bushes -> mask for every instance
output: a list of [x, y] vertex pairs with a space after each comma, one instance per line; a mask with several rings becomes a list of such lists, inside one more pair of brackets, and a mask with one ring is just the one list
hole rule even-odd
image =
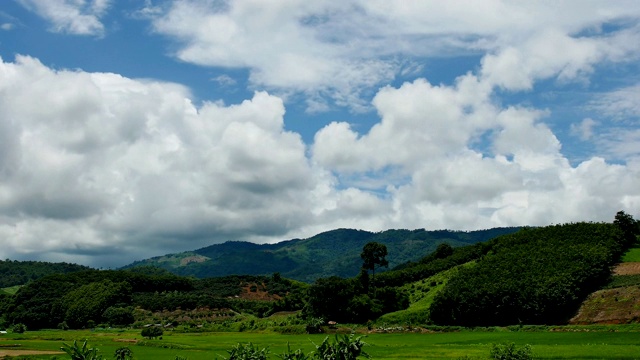
[[141, 332], [141, 336], [142, 336], [149, 339], [154, 339], [163, 335], [163, 329], [159, 327], [155, 326], [145, 327]]
[[239, 343], [230, 350], [226, 351], [230, 354], [228, 360], [266, 360], [269, 353], [269, 349], [265, 348], [259, 349], [250, 342], [247, 344], [241, 344]]
[[[332, 342], [327, 336], [320, 345], [316, 345], [316, 351], [308, 354], [299, 349], [292, 351], [287, 342], [287, 350], [282, 354], [275, 355], [279, 358], [285, 360], [308, 360], [312, 359], [323, 360], [354, 360], [360, 357], [371, 358], [363, 349], [367, 344], [362, 340], [362, 336], [355, 337], [355, 334], [336, 336]], [[264, 348], [260, 349], [251, 343], [245, 344], [238, 344], [228, 351], [230, 357], [226, 360], [266, 360], [269, 353], [269, 348]]]
[[72, 346], [64, 343], [61, 349], [70, 356], [72, 360], [101, 360], [103, 359], [102, 355], [98, 354], [98, 349], [94, 348], [89, 348], [86, 339], [80, 347], [75, 339]]
[[526, 344], [521, 349], [516, 347], [515, 343], [503, 343], [501, 344], [492, 344], [490, 355], [490, 359], [499, 360], [528, 360], [533, 359], [533, 357], [530, 345]]

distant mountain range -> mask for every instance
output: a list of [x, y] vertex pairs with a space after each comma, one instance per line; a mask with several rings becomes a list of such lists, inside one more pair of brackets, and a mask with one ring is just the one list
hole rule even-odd
[[443, 230], [434, 231], [418, 230], [389, 230], [375, 233], [366, 231], [349, 229], [338, 229], [322, 233], [306, 239], [295, 239], [272, 244], [256, 244], [248, 242], [231, 241], [202, 248], [197, 250], [165, 255], [135, 262], [122, 268], [149, 266], [160, 267], [178, 275], [191, 276], [202, 278], [230, 275], [268, 275], [278, 272], [284, 277], [306, 282], [312, 282], [319, 278], [331, 276], [350, 277], [357, 275], [362, 265], [360, 254], [365, 243], [376, 241], [387, 246], [388, 252], [389, 269], [410, 261], [415, 261], [434, 251], [439, 244], [446, 243], [454, 247], [463, 246], [486, 241], [501, 235], [509, 234], [518, 231], [519, 227], [511, 227], [467, 232]]

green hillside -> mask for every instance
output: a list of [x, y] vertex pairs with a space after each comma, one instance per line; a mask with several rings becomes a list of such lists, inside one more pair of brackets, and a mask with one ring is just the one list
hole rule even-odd
[[339, 229], [322, 233], [307, 239], [296, 239], [273, 244], [256, 244], [245, 242], [229, 242], [214, 245], [192, 251], [162, 256], [136, 262], [124, 268], [153, 265], [170, 271], [175, 274], [203, 278], [235, 274], [268, 275], [277, 272], [288, 278], [311, 283], [318, 278], [331, 276], [352, 277], [359, 273], [361, 265], [360, 254], [364, 245], [369, 242], [376, 242], [384, 244], [388, 250], [389, 269], [410, 261], [415, 261], [435, 250], [439, 244], [446, 243], [454, 247], [458, 247], [483, 242], [498, 236], [515, 232], [520, 228], [496, 228], [488, 230], [465, 232], [457, 231], [391, 230], [375, 233], [359, 230]]
[[[638, 264], [634, 262], [620, 264], [621, 259], [634, 260], [640, 232], [640, 223], [623, 213], [617, 213], [614, 223], [576, 223], [524, 229], [472, 244], [472, 233], [393, 230], [389, 232], [371, 233], [353, 230], [340, 230], [308, 239], [268, 245], [264, 256], [273, 259], [294, 251], [308, 261], [324, 252], [339, 259], [348, 260], [339, 249], [355, 248], [354, 243], [364, 243], [380, 248], [382, 243], [369, 243], [376, 240], [387, 241], [390, 259], [395, 245], [413, 243], [437, 243], [435, 250], [420, 258], [407, 262], [396, 261], [396, 266], [385, 272], [375, 271], [375, 263], [384, 264], [381, 258], [352, 277], [327, 276], [308, 284], [289, 279], [277, 272], [268, 276], [250, 275], [231, 275], [201, 279], [176, 275], [158, 267], [137, 266], [127, 270], [89, 270], [64, 274], [54, 274], [30, 281], [12, 294], [0, 292], [0, 328], [22, 323], [29, 329], [106, 326], [142, 326], [159, 323], [171, 327], [178, 326], [184, 331], [241, 331], [266, 326], [277, 327], [283, 331], [318, 331], [321, 324], [333, 321], [343, 324], [360, 324], [428, 326], [470, 326], [549, 325], [573, 323], [637, 322], [640, 316], [637, 306], [640, 280]], [[192, 252], [182, 258], [164, 256], [163, 263], [180, 268], [226, 258], [240, 260], [240, 252], [250, 256], [255, 249], [266, 249], [261, 245], [242, 243], [227, 243]], [[277, 321], [267, 319], [275, 313], [288, 317]], [[455, 247], [448, 244], [453, 239], [469, 245]], [[359, 269], [363, 263], [361, 259], [355, 264]], [[493, 232], [480, 232], [484, 237]]]

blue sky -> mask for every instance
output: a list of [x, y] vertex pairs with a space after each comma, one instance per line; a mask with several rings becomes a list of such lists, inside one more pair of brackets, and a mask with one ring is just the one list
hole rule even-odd
[[273, 242], [344, 227], [378, 231], [391, 228], [472, 230], [499, 226], [538, 225], [576, 221], [610, 221], [619, 209], [638, 217], [640, 210], [640, 5], [635, 1], [565, 1], [556, 3], [497, 1], [336, 1], [77, 0], [7, 0], [0, 4], [0, 233], [2, 258], [72, 261], [95, 266], [119, 266], [141, 258], [192, 249], [229, 240]]

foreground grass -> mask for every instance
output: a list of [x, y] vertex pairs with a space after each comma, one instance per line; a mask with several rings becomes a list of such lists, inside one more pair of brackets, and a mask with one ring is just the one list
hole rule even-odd
[[[540, 331], [533, 332], [493, 331], [469, 331], [445, 333], [415, 333], [369, 334], [364, 340], [369, 344], [365, 350], [375, 359], [454, 359], [460, 357], [487, 358], [492, 343], [513, 342], [519, 345], [531, 344], [535, 358], [543, 359], [640, 359], [639, 331], [637, 326], [617, 326], [613, 327], [589, 327], [565, 328], [563, 332]], [[63, 342], [87, 339], [91, 346], [97, 347], [106, 358], [111, 358], [116, 348], [129, 345], [137, 359], [163, 359], [172, 360], [177, 354], [192, 360], [221, 359], [234, 344], [251, 342], [260, 347], [269, 347], [273, 358], [284, 351], [288, 341], [293, 349], [299, 348], [311, 353], [326, 335], [284, 335], [269, 333], [201, 333], [197, 334], [167, 333], [162, 340], [146, 341], [146, 345], [121, 342], [140, 338], [139, 331], [110, 332], [72, 331], [38, 331], [21, 334], [11, 334], [0, 336], [0, 349], [45, 350], [54, 351], [59, 349]], [[33, 358], [52, 359], [51, 354]]]

